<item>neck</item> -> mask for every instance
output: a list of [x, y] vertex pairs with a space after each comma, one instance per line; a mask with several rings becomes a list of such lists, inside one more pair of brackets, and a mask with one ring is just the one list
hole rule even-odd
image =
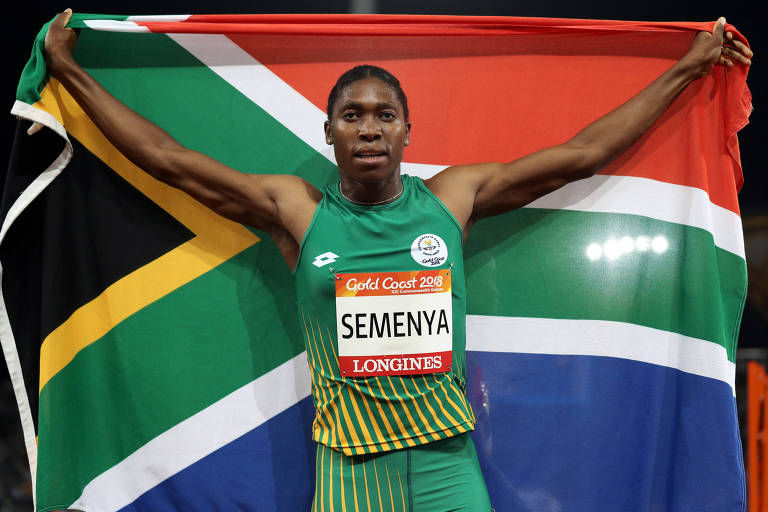
[[340, 191], [345, 198], [354, 203], [366, 205], [385, 204], [398, 198], [403, 193], [403, 186], [399, 171], [391, 177], [384, 180], [372, 182], [364, 182], [358, 181], [342, 176], [339, 187]]

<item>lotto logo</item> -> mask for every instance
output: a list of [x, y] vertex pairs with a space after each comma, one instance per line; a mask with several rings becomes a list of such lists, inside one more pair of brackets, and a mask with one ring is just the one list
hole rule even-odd
[[322, 267], [326, 265], [335, 261], [339, 256], [332, 252], [326, 252], [315, 257], [313, 264], [317, 267]]

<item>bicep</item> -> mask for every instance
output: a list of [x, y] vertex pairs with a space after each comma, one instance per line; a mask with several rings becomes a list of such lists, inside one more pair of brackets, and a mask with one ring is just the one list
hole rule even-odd
[[472, 217], [479, 218], [495, 215], [519, 208], [573, 181], [591, 176], [594, 172], [590, 165], [594, 158], [590, 153], [593, 149], [566, 144], [562, 144], [541, 150], [506, 164], [492, 164], [484, 167], [484, 174], [476, 192]]
[[426, 181], [428, 187], [451, 211], [466, 231], [478, 219], [504, 213], [521, 207], [573, 181], [591, 176], [595, 171], [593, 164], [599, 155], [594, 155], [594, 148], [567, 143], [541, 150], [508, 163], [484, 163], [449, 167]]

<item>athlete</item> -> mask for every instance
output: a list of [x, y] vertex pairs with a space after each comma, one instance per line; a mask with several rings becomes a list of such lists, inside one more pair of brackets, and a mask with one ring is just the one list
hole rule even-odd
[[690, 83], [710, 73], [714, 66], [751, 65], [752, 51], [725, 30], [725, 18], [717, 20], [712, 31], [697, 34], [688, 53], [636, 96], [583, 129], [570, 140], [511, 162], [453, 166], [426, 180], [400, 174], [400, 165], [411, 131], [406, 97], [397, 79], [381, 67], [359, 66], [342, 75], [330, 93], [325, 127], [326, 142], [334, 147], [340, 181], [321, 190], [295, 175], [247, 175], [181, 145], [168, 134], [115, 99], [73, 60], [76, 32], [65, 27], [72, 13], [68, 8], [52, 22], [44, 44], [48, 68], [106, 136], [132, 162], [156, 178], [182, 190], [225, 217], [267, 231], [295, 274], [300, 316], [305, 333], [316, 415], [312, 437], [318, 444], [314, 510], [346, 509], [436, 511], [487, 511], [492, 509], [469, 433], [476, 420], [465, 396], [465, 310], [462, 244], [477, 219], [516, 209], [570, 182], [592, 176], [636, 142]]

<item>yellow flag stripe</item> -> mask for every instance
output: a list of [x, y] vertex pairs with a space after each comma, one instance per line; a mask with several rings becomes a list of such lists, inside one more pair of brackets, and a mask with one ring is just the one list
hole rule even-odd
[[107, 141], [74, 100], [56, 80], [52, 79], [41, 93], [41, 99], [34, 106], [50, 113], [62, 123], [69, 133], [118, 174], [193, 232], [196, 237], [117, 281], [94, 299], [77, 310], [61, 325], [47, 336], [40, 348], [40, 390], [83, 349], [103, 336], [115, 326], [139, 310], [203, 274], [259, 241], [258, 237], [241, 225], [224, 219], [187, 195], [156, 180], [132, 164]]

